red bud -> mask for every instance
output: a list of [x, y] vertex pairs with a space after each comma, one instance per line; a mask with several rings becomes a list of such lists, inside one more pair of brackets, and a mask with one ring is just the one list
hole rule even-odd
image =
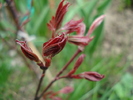
[[85, 55], [83, 53], [78, 59], [75, 64], [73, 69], [70, 71], [68, 75], [70, 75], [74, 74], [79, 67], [82, 63], [84, 59]]
[[85, 72], [80, 74], [74, 75], [70, 75], [69, 78], [81, 79], [85, 79], [91, 81], [99, 81], [104, 78], [104, 75], [102, 75], [96, 72]]
[[38, 63], [39, 61], [40, 63], [40, 61], [36, 54], [34, 54], [32, 50], [30, 50], [32, 49], [28, 47], [26, 41], [22, 41], [16, 40], [16, 44], [17, 42], [21, 47], [21, 49], [25, 56], [31, 60], [32, 60]]
[[69, 42], [76, 45], [80, 46], [81, 45], [85, 46], [89, 44], [89, 42], [93, 39], [86, 36], [82, 36], [76, 35], [74, 36], [69, 36], [68, 41]]
[[85, 72], [79, 75], [81, 78], [84, 78], [91, 81], [99, 81], [104, 78], [104, 75], [102, 75], [96, 72]]
[[44, 43], [43, 46], [43, 56], [45, 57], [50, 56], [48, 57], [52, 57], [59, 53], [64, 47], [66, 43], [67, 39], [68, 38], [64, 36], [66, 35], [62, 34], [60, 35], [55, 37], [49, 40], [49, 41]]
[[88, 31], [87, 36], [91, 36], [90, 35], [97, 27], [98, 26], [100, 25], [103, 20], [105, 16], [106, 15], [101, 15], [101, 16], [94, 20], [94, 21], [90, 27], [90, 29]]
[[73, 32], [77, 32], [78, 36], [80, 34], [84, 34], [85, 28], [84, 22], [83, 24], [82, 21], [84, 20], [81, 19], [76, 21], [75, 20], [71, 20], [67, 23], [65, 25], [62, 29], [62, 30], [66, 30], [67, 32], [66, 33], [68, 34]]
[[63, 5], [63, 4], [65, 0], [62, 0], [58, 6], [58, 8], [56, 12], [55, 16], [53, 16], [49, 23], [47, 25], [50, 30], [54, 31], [58, 29], [59, 27], [60, 29], [60, 26], [65, 15], [69, 6], [69, 3], [67, 3]]

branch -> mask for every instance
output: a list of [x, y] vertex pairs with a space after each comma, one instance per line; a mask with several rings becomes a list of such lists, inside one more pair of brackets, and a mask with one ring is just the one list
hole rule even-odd
[[73, 60], [77, 57], [80, 52], [82, 52], [82, 51], [78, 49], [74, 55], [72, 57], [66, 64], [62, 69], [56, 76], [48, 85], [43, 91], [39, 97], [37, 97], [39, 98], [35, 100], [39, 100], [44, 94], [52, 85], [55, 81], [60, 79], [62, 78], [58, 78], [67, 68]]
[[43, 79], [45, 75], [45, 71], [47, 70], [43, 70], [41, 77], [39, 81], [39, 82], [35, 95], [35, 100], [39, 99], [37, 97], [37, 96], [41, 86]]

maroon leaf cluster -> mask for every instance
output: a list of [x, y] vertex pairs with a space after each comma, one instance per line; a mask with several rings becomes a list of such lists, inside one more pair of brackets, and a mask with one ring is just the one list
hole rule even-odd
[[[43, 51], [43, 57], [46, 63], [45, 67], [46, 66], [50, 66], [51, 61], [52, 57], [53, 57], [57, 54], [62, 51], [65, 46], [67, 41], [75, 45], [77, 45], [80, 50], [83, 51], [85, 46], [87, 46], [89, 43], [95, 37], [90, 37], [90, 35], [99, 24], [103, 21], [104, 17], [104, 15], [101, 16], [95, 20], [88, 31], [88, 32], [85, 36], [85, 28], [86, 28], [85, 24], [84, 24], [82, 19], [76, 21], [72, 19], [73, 20], [71, 20], [63, 26], [61, 24], [66, 13], [70, 4], [67, 1], [65, 4], [65, 0], [62, 0], [59, 5], [56, 12], [55, 17], [54, 15], [48, 24], [47, 23], [48, 28], [52, 31], [52, 35], [50, 40], [49, 40], [43, 44], [42, 53]], [[26, 57], [27, 57], [31, 60], [33, 60], [37, 62], [41, 62], [40, 61], [37, 56], [37, 55], [33, 53], [31, 49], [29, 48], [28, 47], [25, 41], [20, 41], [16, 40], [16, 41], [21, 47], [22, 52], [24, 53]], [[69, 35], [73, 32], [76, 32], [76, 35]]]

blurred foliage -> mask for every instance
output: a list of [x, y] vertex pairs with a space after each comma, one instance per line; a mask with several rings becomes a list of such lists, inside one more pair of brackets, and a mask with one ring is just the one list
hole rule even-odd
[[[131, 100], [130, 97], [132, 98], [133, 94], [130, 94], [133, 89], [132, 84], [133, 82], [132, 75], [124, 71], [130, 66], [130, 61], [123, 60], [124, 54], [114, 56], [110, 56], [102, 55], [101, 52], [104, 48], [100, 47], [104, 36], [104, 21], [94, 32], [92, 35], [95, 36], [94, 40], [87, 47], [84, 52], [87, 55], [84, 62], [80, 68], [78, 69], [76, 73], [80, 73], [84, 71], [96, 71], [100, 73], [105, 75], [105, 77], [102, 81], [98, 82], [89, 82], [85, 80], [71, 80], [63, 81], [64, 84], [61, 85], [55, 84], [59, 87], [51, 87], [57, 91], [67, 84], [68, 85], [72, 85], [74, 88], [74, 92], [69, 95], [63, 98], [69, 98], [66, 100], [89, 100], [87, 99], [94, 100]], [[16, 56], [10, 56], [8, 53], [12, 50], [3, 40], [3, 39], [7, 41], [12, 45], [15, 38], [15, 33], [16, 29], [11, 17], [7, 10], [5, 5], [4, 0], [2, 0], [2, 6], [0, 9], [0, 39], [1, 37], [0, 46], [0, 84], [0, 94], [5, 94], [0, 96], [0, 100], [8, 100], [10, 97], [10, 100], [20, 100], [21, 97], [29, 98], [29, 96], [33, 96], [34, 94], [35, 88], [28, 88], [27, 83], [33, 85], [35, 79], [28, 79], [33, 76], [27, 69], [26, 67], [22, 68], [17, 66], [11, 67], [11, 62], [16, 60]], [[52, 33], [47, 29], [46, 23], [50, 20], [52, 15], [54, 15], [58, 4], [59, 4], [60, 0], [34, 0], [33, 5], [31, 0], [14, 0], [18, 11], [20, 15], [19, 16], [21, 23], [30, 17], [30, 21], [24, 27], [26, 31], [31, 37], [33, 35], [37, 38], [33, 40], [33, 42], [41, 52], [42, 44], [48, 40]], [[64, 24], [73, 18], [76, 19], [83, 18], [86, 25], [86, 34], [89, 28], [89, 27], [94, 20], [96, 18], [104, 13], [110, 4], [112, 0], [69, 0], [72, 4], [69, 9], [69, 10], [64, 19], [63, 25]], [[57, 73], [57, 70], [61, 69], [64, 64], [68, 61], [77, 48], [77, 47], [71, 44], [67, 43], [66, 47], [64, 49], [60, 54], [53, 58], [53, 62], [50, 68], [54, 74]], [[20, 96], [22, 94], [15, 94], [16, 95], [9, 94], [13, 91], [8, 92], [9, 86], [15, 93], [21, 90], [21, 84], [26, 89], [25, 91], [29, 92], [26, 96], [26, 94]], [[9, 80], [12, 75], [16, 78], [16, 81]], [[68, 69], [69, 71], [73, 67], [74, 61]], [[17, 73], [19, 69], [20, 71], [19, 78]], [[16, 96], [19, 95], [20, 97], [16, 98], [13, 96]], [[25, 14], [30, 11], [29, 15]], [[21, 81], [18, 80], [21, 78]], [[13, 85], [13, 88], [10, 87]], [[30, 93], [34, 93], [32, 95]], [[24, 81], [24, 83], [21, 82]], [[6, 49], [5, 47], [6, 44]], [[16, 70], [17, 67], [17, 72]], [[20, 76], [25, 76], [23, 77]], [[23, 92], [18, 92], [21, 93]], [[65, 95], [60, 95], [63, 96]], [[26, 100], [28, 99], [23, 99]]]
[[123, 11], [123, 10], [128, 8], [129, 9], [133, 9], [133, 0], [122, 0], [118, 1], [120, 2], [119, 10], [122, 11]]
[[[11, 63], [11, 58], [8, 57], [10, 59], [7, 59], [7, 58], [8, 54], [7, 51], [8, 53], [8, 49], [2, 44], [1, 45], [2, 42], [0, 38], [0, 53], [1, 51], [0, 56], [0, 100], [4, 100], [8, 98], [5, 97], [9, 96], [8, 100], [10, 98], [9, 94], [7, 92], [8, 88], [6, 88], [10, 86], [9, 81], [10, 75], [12, 74], [13, 70], [13, 68], [11, 67], [13, 67]], [[5, 56], [6, 53], [7, 55]]]
[[107, 95], [109, 95], [109, 99], [107, 100], [119, 100], [117, 99], [122, 100], [126, 100], [124, 99], [128, 100], [132, 100], [133, 98], [133, 84], [132, 86], [133, 82], [133, 78], [131, 74], [127, 73], [125, 74], [124, 74], [121, 80], [111, 88], [110, 94]]
[[129, 8], [132, 7], [133, 7], [133, 0], [123, 0], [124, 6]]
[[9, 62], [10, 60], [9, 61], [5, 60], [6, 61], [1, 60], [2, 62], [0, 65], [0, 69], [1, 73], [0, 74], [0, 86], [1, 88], [4, 84], [8, 79], [8, 78], [12, 71], [11, 72], [11, 67], [7, 67], [10, 65], [7, 65], [11, 63]]

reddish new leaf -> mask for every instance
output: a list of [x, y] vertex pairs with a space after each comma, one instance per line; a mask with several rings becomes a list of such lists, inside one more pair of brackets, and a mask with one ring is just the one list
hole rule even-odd
[[48, 57], [52, 57], [59, 53], [64, 47], [66, 43], [67, 39], [68, 38], [64, 36], [66, 35], [62, 34], [60, 35], [55, 37], [49, 40], [49, 41], [44, 43], [43, 46], [43, 56], [45, 57], [50, 56]]
[[59, 5], [56, 12], [55, 17], [54, 15], [48, 24], [47, 23], [48, 28], [52, 31], [56, 31], [59, 27], [60, 28], [62, 21], [66, 13], [69, 6], [69, 5], [68, 1], [65, 5], [64, 2], [66, 0], [62, 0]]
[[36, 61], [34, 62], [40, 63], [40, 61], [36, 54], [32, 52], [34, 51], [30, 50], [32, 49], [28, 47], [26, 41], [22, 41], [16, 40], [16, 43], [20, 45], [21, 47], [21, 49], [25, 56], [31, 60]]

